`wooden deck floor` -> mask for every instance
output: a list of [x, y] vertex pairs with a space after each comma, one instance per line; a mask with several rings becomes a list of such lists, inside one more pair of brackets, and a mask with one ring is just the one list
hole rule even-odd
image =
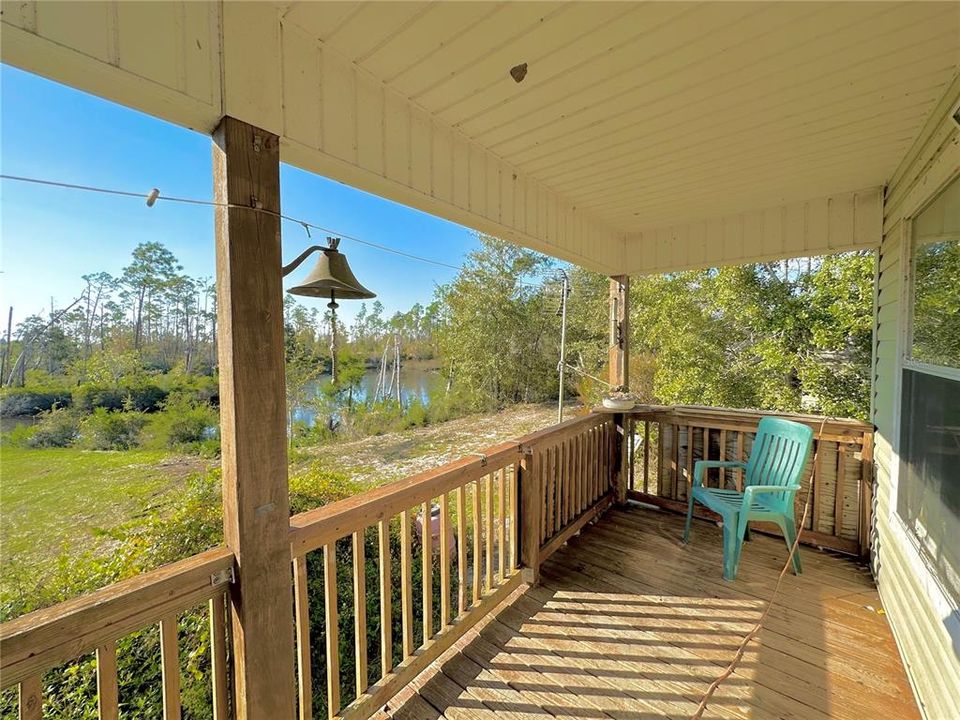
[[[746, 545], [737, 582], [727, 583], [721, 579], [720, 532], [714, 525], [697, 522], [690, 547], [679, 544], [683, 519], [670, 513], [631, 508], [610, 511], [552, 558], [544, 568], [542, 585], [516, 593], [482, 628], [470, 633], [386, 709], [388, 716], [409, 720], [464, 719], [543, 720], [549, 717], [595, 719], [690, 718], [706, 688], [728, 663], [741, 639], [758, 617], [787, 553], [781, 540], [757, 535]], [[803, 547], [804, 575], [788, 575], [759, 639], [751, 644], [738, 670], [719, 688], [704, 718], [908, 719], [920, 717], [869, 572], [850, 560]]]

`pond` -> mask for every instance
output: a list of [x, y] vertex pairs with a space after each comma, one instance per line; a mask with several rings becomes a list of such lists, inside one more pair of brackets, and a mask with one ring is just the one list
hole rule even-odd
[[[442, 377], [435, 364], [423, 362], [411, 362], [401, 367], [401, 398], [405, 408], [417, 397], [424, 406], [429, 405], [431, 392], [442, 382]], [[379, 376], [379, 369], [370, 369], [364, 375], [359, 388], [354, 393], [353, 400], [356, 404], [366, 402], [375, 394]], [[316, 422], [317, 411], [307, 403], [294, 409], [293, 420], [305, 422], [311, 426]], [[311, 397], [319, 396], [322, 388], [330, 382], [330, 375], [324, 375], [317, 381], [311, 384], [308, 389]], [[387, 384], [390, 379], [390, 371], [388, 367], [387, 372]]]

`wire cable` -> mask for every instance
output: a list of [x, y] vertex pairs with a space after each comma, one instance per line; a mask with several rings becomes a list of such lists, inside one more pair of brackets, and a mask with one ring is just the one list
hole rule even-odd
[[240, 209], [262, 213], [295, 223], [306, 229], [309, 237], [309, 229], [317, 230], [386, 252], [433, 265], [457, 271], [462, 270], [460, 266], [406, 252], [313, 223], [260, 207], [218, 202], [209, 200], [164, 195], [155, 190], [149, 193], [136, 192], [21, 176], [0, 174], [0, 179], [65, 189], [83, 191], [124, 197], [139, 198], [144, 200], [163, 201], [174, 203], [232, 209]]

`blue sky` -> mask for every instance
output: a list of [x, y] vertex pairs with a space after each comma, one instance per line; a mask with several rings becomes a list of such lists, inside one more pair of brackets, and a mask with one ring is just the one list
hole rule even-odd
[[[159, 202], [151, 209], [141, 200], [1, 181], [0, 186], [0, 308], [4, 317], [9, 306], [14, 306], [14, 322], [49, 308], [51, 295], [58, 308], [72, 301], [82, 290], [84, 274], [102, 270], [118, 276], [138, 242], [162, 241], [179, 259], [186, 273], [195, 277], [214, 275], [213, 208]], [[0, 69], [0, 167], [3, 173], [147, 193], [155, 186], [168, 195], [212, 200], [210, 138], [4, 65]], [[460, 265], [468, 252], [478, 246], [473, 233], [466, 228], [284, 164], [281, 175], [281, 205], [284, 213], [340, 232], [454, 265]], [[434, 285], [452, 279], [455, 271], [395, 256], [344, 239], [342, 245], [359, 280], [374, 291], [389, 313], [431, 300]], [[288, 262], [310, 243], [301, 227], [285, 222], [283, 229], [284, 258]], [[342, 318], [348, 322], [360, 305], [356, 301], [341, 304]], [[295, 279], [310, 268], [309, 262], [287, 280]]]

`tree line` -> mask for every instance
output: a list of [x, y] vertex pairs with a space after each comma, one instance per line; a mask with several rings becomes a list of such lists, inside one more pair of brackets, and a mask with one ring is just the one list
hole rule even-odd
[[[696, 403], [865, 417], [868, 409], [874, 253], [864, 252], [634, 278], [631, 285], [631, 385], [641, 400], [668, 403]], [[349, 326], [336, 317], [343, 391], [352, 403], [353, 390], [366, 369], [412, 359], [432, 359], [439, 367], [443, 397], [464, 412], [495, 409], [515, 402], [537, 402], [557, 398], [560, 331], [558, 270], [564, 268], [571, 280], [568, 315], [568, 392], [592, 403], [605, 391], [608, 316], [608, 278], [482, 234], [453, 281], [437, 286], [430, 301], [388, 316], [380, 301], [361, 305]], [[82, 384], [94, 373], [123, 375], [124, 363], [117, 360], [134, 355], [146, 372], [163, 373], [176, 369], [191, 376], [216, 374], [216, 294], [211, 278], [185, 276], [176, 257], [160, 243], [143, 243], [134, 250], [129, 263], [117, 277], [101, 272], [83, 276], [85, 289], [70, 306], [31, 316], [19, 324], [5, 352], [6, 385], [23, 385], [30, 373], [40, 381], [59, 378]], [[302, 305], [288, 295], [284, 305], [288, 382], [301, 389], [330, 367], [333, 320], [328, 309]]]

